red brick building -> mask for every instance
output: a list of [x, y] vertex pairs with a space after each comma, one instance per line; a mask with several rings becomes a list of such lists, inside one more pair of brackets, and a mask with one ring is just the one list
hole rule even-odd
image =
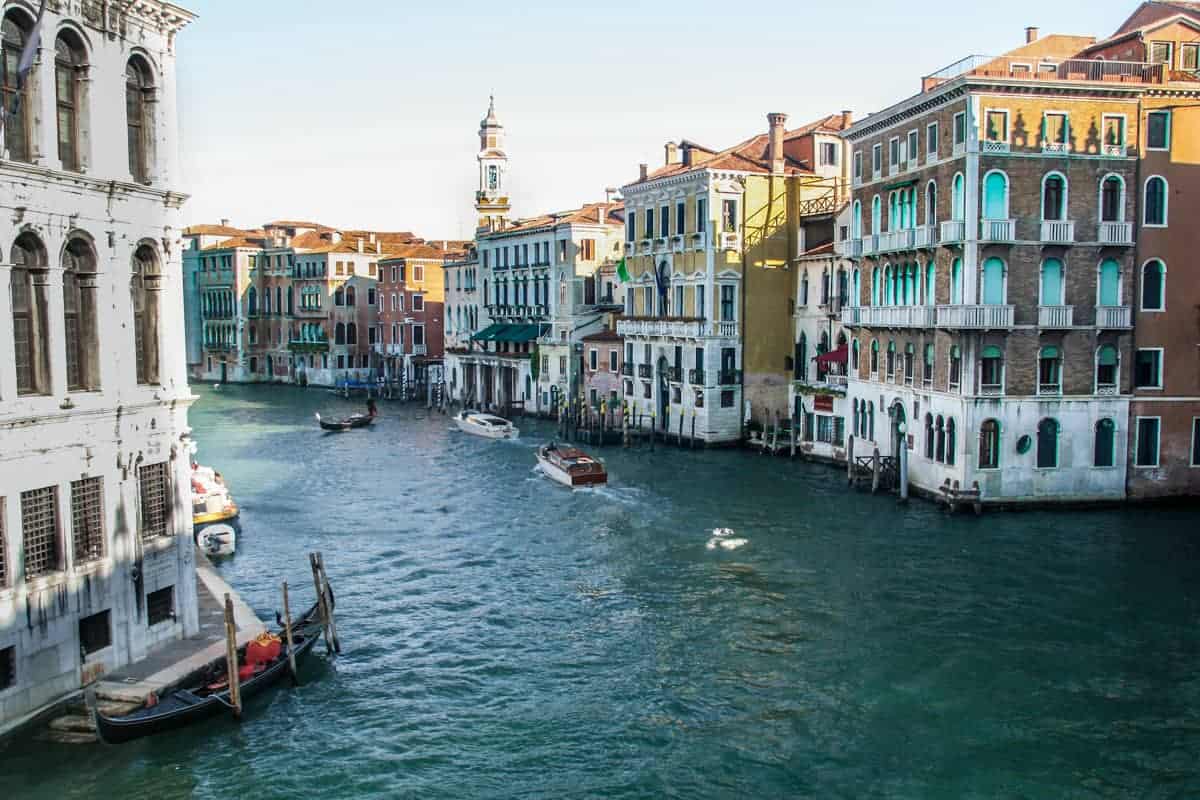
[[447, 251], [423, 244], [392, 247], [389, 255], [380, 260], [378, 282], [378, 328], [372, 335], [373, 348], [380, 358], [380, 364], [388, 380], [407, 384], [424, 385], [428, 379], [430, 365], [442, 365], [444, 352], [444, 312], [445, 290], [442, 266]]

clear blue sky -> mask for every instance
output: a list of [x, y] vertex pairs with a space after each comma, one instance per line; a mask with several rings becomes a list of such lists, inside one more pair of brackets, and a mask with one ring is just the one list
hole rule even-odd
[[636, 177], [638, 162], [661, 163], [663, 142], [684, 137], [719, 148], [765, 130], [767, 111], [787, 112], [790, 126], [847, 108], [858, 117], [915, 93], [920, 77], [971, 53], [1000, 53], [1022, 43], [1026, 24], [1046, 32], [1107, 36], [1137, 7], [1134, 1], [1098, 0], [1087, 4], [1020, 0], [991, 5], [933, 0], [919, 6], [874, 0], [850, 0], [813, 9], [807, 3], [766, 0], [754, 3], [545, 2], [512, 3], [273, 0], [181, 0], [200, 17], [178, 41], [180, 113], [189, 223], [227, 218], [246, 227], [277, 218], [316, 219], [336, 226], [415, 231], [427, 238], [470, 238], [479, 123], [494, 89], [499, 117], [507, 130], [515, 215], [526, 215], [576, 206]]

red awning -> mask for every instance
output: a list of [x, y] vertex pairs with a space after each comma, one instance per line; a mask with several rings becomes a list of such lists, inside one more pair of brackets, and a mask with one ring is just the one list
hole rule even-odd
[[844, 344], [843, 346], [815, 357], [816, 363], [824, 365], [837, 363], [845, 365], [848, 361], [848, 348]]

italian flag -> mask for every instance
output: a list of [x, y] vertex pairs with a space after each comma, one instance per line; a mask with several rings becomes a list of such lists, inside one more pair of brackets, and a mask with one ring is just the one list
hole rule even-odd
[[622, 282], [630, 282], [631, 280], [628, 270], [625, 257], [622, 257], [617, 266], [617, 275]]

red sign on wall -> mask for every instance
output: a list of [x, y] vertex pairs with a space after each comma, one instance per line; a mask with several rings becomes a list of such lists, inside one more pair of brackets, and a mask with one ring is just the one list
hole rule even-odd
[[814, 395], [814, 409], [817, 411], [822, 411], [833, 412], [833, 397], [826, 395]]

